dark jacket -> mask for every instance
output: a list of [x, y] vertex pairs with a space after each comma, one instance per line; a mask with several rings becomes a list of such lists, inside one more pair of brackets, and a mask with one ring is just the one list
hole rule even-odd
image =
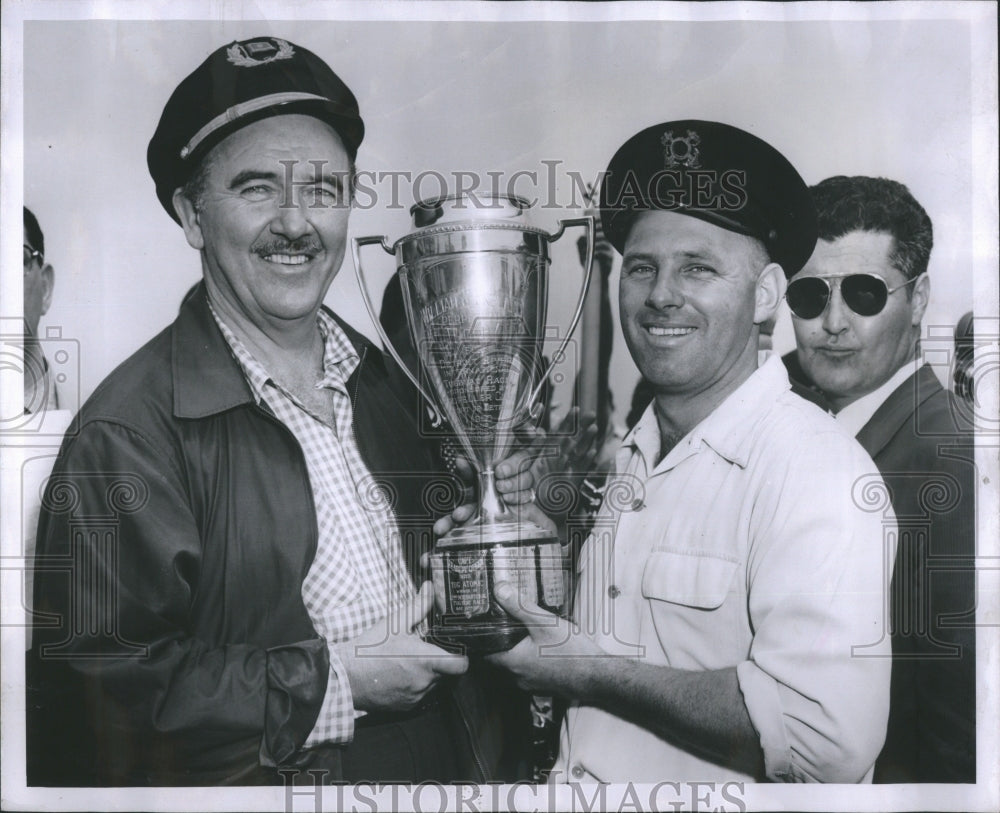
[[[326, 782], [340, 778], [340, 746], [299, 751], [316, 718], [327, 686], [328, 648], [314, 629], [301, 597], [301, 585], [315, 554], [318, 530], [304, 454], [292, 434], [255, 400], [210, 313], [202, 291], [184, 301], [176, 321], [110, 374], [81, 410], [78, 433], [64, 441], [43, 501], [38, 533], [35, 608], [40, 615], [29, 665], [28, 784], [134, 785], [281, 784], [278, 768], [324, 769]], [[431, 523], [452, 505], [460, 490], [439, 469], [432, 446], [418, 437], [416, 397], [390, 387], [385, 358], [373, 345], [342, 324], [362, 359], [348, 383], [358, 444], [369, 470], [390, 487], [410, 575], [418, 582], [418, 557], [432, 544]], [[469, 675], [449, 683], [445, 696], [463, 712], [452, 715], [467, 780], [495, 779], [501, 756], [500, 719], [510, 711], [492, 705]]]
[[974, 437], [971, 431], [968, 406], [942, 388], [930, 366], [924, 365], [889, 396], [856, 437], [874, 460], [889, 489], [899, 528], [899, 536], [891, 592], [893, 663], [889, 722], [886, 743], [875, 767], [875, 782], [975, 782], [975, 705], [976, 683], [975, 652], [975, 496]]
[[801, 397], [815, 404], [826, 411], [830, 411], [830, 406], [817, 386], [813, 383], [800, 364], [796, 350], [792, 350], [781, 357], [789, 377], [792, 391]]

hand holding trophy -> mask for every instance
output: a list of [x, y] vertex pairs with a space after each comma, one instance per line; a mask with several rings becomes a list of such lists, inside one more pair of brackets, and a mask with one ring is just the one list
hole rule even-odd
[[[494, 467], [509, 454], [517, 426], [524, 422], [580, 319], [589, 282], [594, 240], [593, 217], [562, 220], [554, 235], [526, 223], [527, 202], [514, 196], [454, 195], [419, 202], [410, 209], [415, 230], [390, 247], [383, 236], [353, 239], [355, 267], [364, 300], [386, 347], [435, 411], [446, 417], [467, 457], [476, 464], [480, 483], [478, 512], [469, 522], [441, 536], [431, 556], [436, 609], [428, 640], [475, 654], [507, 650], [527, 633], [523, 625], [504, 612], [493, 596], [494, 586], [503, 580], [517, 586], [523, 599], [558, 614], [564, 613], [566, 600], [559, 539], [546, 530], [514, 514], [496, 492]], [[569, 226], [587, 228], [587, 260], [579, 299], [569, 328], [546, 370], [541, 369], [549, 286], [549, 248]], [[410, 336], [424, 374], [435, 394], [431, 396], [403, 362], [376, 316], [361, 264], [361, 248], [376, 243], [396, 259]]]

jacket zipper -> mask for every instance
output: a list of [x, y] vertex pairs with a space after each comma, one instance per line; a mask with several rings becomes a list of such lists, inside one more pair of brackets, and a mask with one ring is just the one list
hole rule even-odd
[[[305, 481], [307, 486], [305, 490], [310, 502], [311, 517], [316, 517], [315, 497], [312, 488], [312, 484], [308, 474], [308, 467], [303, 450], [298, 440], [292, 431], [268, 408], [265, 401], [262, 406], [256, 403], [252, 406], [256, 412], [281, 429], [293, 443], [295, 447], [299, 452], [299, 462], [306, 473]], [[318, 523], [314, 521], [312, 525], [315, 531], [312, 535], [312, 552], [314, 560], [318, 550]]]
[[[491, 778], [485, 769], [483, 760], [478, 743], [467, 715], [462, 704], [454, 692], [450, 692], [452, 702], [456, 709], [465, 730], [472, 753], [482, 781], [486, 782]], [[352, 413], [351, 418], [351, 435], [356, 448], [360, 451], [355, 430], [355, 416], [363, 366], [366, 360], [368, 348], [362, 345], [357, 372], [357, 376], [351, 396]], [[393, 521], [398, 529], [398, 519], [394, 510], [389, 508]]]
[[[349, 399], [351, 403], [351, 411], [350, 432], [351, 440], [365, 466], [369, 468], [369, 462], [367, 461], [357, 438], [355, 423], [355, 417], [362, 374], [362, 368], [366, 360], [368, 347], [362, 346], [360, 350], [353, 393], [349, 393]], [[391, 559], [392, 554], [388, 544], [379, 546], [386, 561], [390, 574], [394, 572], [393, 563]], [[394, 509], [388, 505], [387, 510], [392, 523], [399, 530], [398, 518]], [[374, 477], [378, 475], [369, 469], [369, 473]], [[405, 568], [405, 557], [403, 563]]]

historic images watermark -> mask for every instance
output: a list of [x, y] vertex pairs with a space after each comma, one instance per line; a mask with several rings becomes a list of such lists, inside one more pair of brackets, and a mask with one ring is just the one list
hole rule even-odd
[[331, 809], [355, 813], [409, 809], [421, 813], [442, 813], [449, 811], [476, 813], [489, 810], [560, 811], [567, 813], [591, 813], [609, 810], [642, 813], [649, 811], [718, 811], [722, 813], [741, 813], [746, 810], [745, 784], [741, 782], [663, 781], [653, 784], [628, 783], [620, 785], [570, 783], [539, 785], [527, 782], [479, 785], [444, 785], [435, 781], [409, 785], [370, 783], [325, 785], [325, 771], [280, 770], [285, 783], [285, 813], [302, 813]]
[[[455, 170], [446, 173], [435, 170], [380, 170], [352, 167], [346, 171], [328, 169], [324, 158], [307, 161], [312, 170], [305, 179], [293, 177], [301, 162], [281, 159], [282, 172], [272, 179], [282, 187], [277, 199], [280, 209], [302, 204], [294, 195], [295, 189], [314, 192], [319, 184], [329, 186], [327, 194], [310, 194], [307, 208], [313, 209], [350, 207], [361, 210], [379, 209], [394, 210], [409, 208], [413, 201], [427, 205], [449, 199], [456, 209], [467, 209], [471, 212], [503, 208], [503, 200], [516, 199], [527, 208], [562, 211], [585, 208], [593, 203], [595, 193], [612, 175], [606, 170], [587, 173], [568, 167], [562, 159], [541, 159], [535, 168], [522, 168], [512, 172]], [[604, 197], [601, 204], [605, 208], [626, 209], [654, 200], [662, 208], [701, 208], [719, 211], [738, 211], [748, 203], [746, 172], [735, 169], [721, 171], [700, 167], [695, 149], [694, 159], [683, 162], [667, 157], [663, 168], [646, 178], [629, 170], [615, 187], [614, 197]]]
[[[5, 389], [30, 393], [28, 404], [12, 399], [13, 405], [0, 414], [0, 442], [4, 443], [17, 436], [30, 436], [47, 445], [58, 444], [67, 428], [59, 423], [55, 429], [52, 423], [45, 420], [46, 406], [51, 400], [51, 388], [58, 388], [61, 398], [68, 403], [79, 403], [80, 359], [80, 343], [78, 339], [64, 336], [62, 326], [51, 325], [46, 328], [45, 335], [35, 338], [41, 352], [33, 355], [26, 352], [26, 338], [22, 319], [4, 318], [0, 323], [0, 376]], [[76, 392], [69, 392], [67, 388], [74, 388]]]

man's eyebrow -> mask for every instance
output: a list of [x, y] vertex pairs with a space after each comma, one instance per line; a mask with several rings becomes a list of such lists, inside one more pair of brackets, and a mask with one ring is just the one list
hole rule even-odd
[[708, 261], [715, 261], [715, 255], [712, 251], [705, 249], [700, 250], [686, 250], [678, 253], [679, 256], [685, 259]]
[[623, 258], [623, 262], [636, 261], [655, 262], [655, 257], [653, 254], [641, 252], [627, 252]]
[[[249, 182], [262, 180], [276, 183], [285, 178], [285, 176], [271, 171], [249, 169], [239, 172], [227, 185], [227, 189], [235, 190]], [[327, 184], [341, 191], [344, 187], [346, 179], [349, 174], [348, 171], [327, 173], [315, 178], [293, 181], [294, 186]]]
[[349, 173], [346, 171], [341, 172], [333, 172], [325, 174], [312, 181], [312, 183], [319, 184], [327, 184], [336, 188], [341, 189], [343, 188], [346, 178]]
[[[714, 263], [718, 262], [716, 255], [707, 249], [690, 249], [673, 252], [667, 252], [668, 259]], [[659, 261], [659, 254], [643, 252], [627, 252], [623, 258], [623, 263], [644, 262], [655, 264]]]
[[276, 181], [279, 177], [277, 173], [258, 170], [248, 169], [240, 172], [227, 184], [227, 189], [234, 190], [248, 182], [258, 180]]

